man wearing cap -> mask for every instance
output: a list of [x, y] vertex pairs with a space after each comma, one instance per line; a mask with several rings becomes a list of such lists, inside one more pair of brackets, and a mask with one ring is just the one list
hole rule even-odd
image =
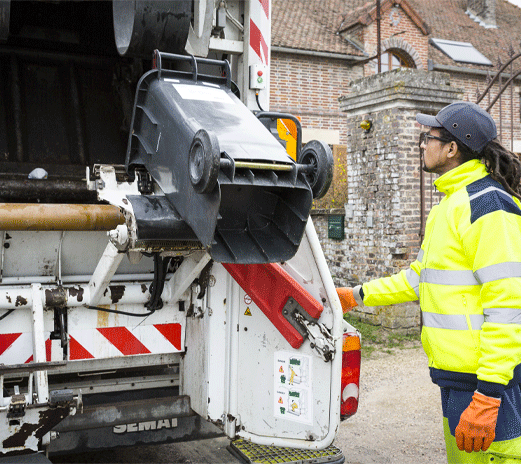
[[410, 268], [390, 277], [373, 280], [353, 288], [337, 288], [344, 312], [358, 305], [373, 306], [407, 302], [419, 299], [422, 313], [422, 343], [429, 360], [431, 378], [441, 389], [446, 447], [449, 463], [486, 463], [521, 464], [521, 166], [516, 156], [506, 150], [496, 141], [496, 126], [491, 116], [477, 105], [469, 102], [456, 102], [444, 108], [435, 116], [418, 114], [416, 120], [423, 126], [420, 136], [420, 148], [423, 153], [423, 171], [440, 174], [434, 184], [446, 196], [430, 212], [420, 253]]

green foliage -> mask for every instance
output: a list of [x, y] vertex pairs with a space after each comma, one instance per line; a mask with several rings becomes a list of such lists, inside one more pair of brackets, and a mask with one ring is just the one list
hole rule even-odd
[[347, 173], [346, 146], [334, 145], [333, 149], [334, 167], [332, 184], [327, 194], [322, 198], [313, 202], [313, 207], [317, 209], [330, 209], [343, 208], [345, 203], [347, 202]]

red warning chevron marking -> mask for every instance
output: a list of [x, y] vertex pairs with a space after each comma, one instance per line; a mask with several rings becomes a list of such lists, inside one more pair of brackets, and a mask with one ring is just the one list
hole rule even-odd
[[9, 334], [1, 334], [0, 337], [0, 355], [1, 355], [20, 337], [21, 333], [11, 333]]
[[114, 327], [110, 328], [98, 328], [97, 330], [108, 340], [124, 355], [146, 354], [151, 353], [126, 327]]
[[155, 324], [154, 326], [177, 350], [181, 350], [181, 324]]
[[[46, 355], [46, 361], [49, 362], [51, 361], [51, 341], [52, 340], [48, 339], [45, 341]], [[33, 362], [34, 358], [32, 354], [25, 362], [26, 363]]]
[[266, 42], [261, 31], [255, 23], [250, 19], [250, 45], [259, 57], [264, 64], [268, 65], [268, 47]]
[[69, 342], [69, 360], [87, 359], [91, 359], [95, 357], [81, 345], [75, 338], [71, 336]]
[[132, 328], [128, 328], [124, 326], [114, 327], [84, 328], [70, 328], [69, 359], [73, 360], [106, 358], [123, 356], [147, 354], [170, 353], [182, 351], [183, 341], [183, 326], [179, 323], [140, 325]]
[[262, 6], [266, 16], [269, 20], [269, 0], [259, 0]]

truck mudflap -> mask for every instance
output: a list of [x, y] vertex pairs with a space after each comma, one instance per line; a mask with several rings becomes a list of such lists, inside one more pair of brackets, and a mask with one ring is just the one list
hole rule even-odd
[[[155, 68], [142, 77], [137, 87], [126, 160], [126, 169], [130, 176], [144, 167], [163, 192], [171, 206], [193, 231], [202, 245], [216, 262], [251, 264], [284, 261], [295, 255], [303, 235], [312, 204], [313, 196], [309, 173], [319, 167], [322, 177], [330, 178], [329, 174], [332, 170], [332, 158], [325, 152], [320, 155], [326, 159], [319, 164], [315, 158], [295, 162], [266, 128], [231, 91], [230, 67], [228, 62], [155, 52]], [[147, 229], [146, 219], [137, 208], [134, 213], [141, 228]], [[205, 75], [201, 72], [211, 67], [220, 69], [223, 77]], [[167, 61], [178, 70], [163, 69], [163, 64]], [[158, 236], [164, 240], [165, 232], [156, 228]], [[168, 207], [161, 203], [162, 214], [167, 214]], [[170, 232], [170, 239], [176, 239], [174, 230]]]

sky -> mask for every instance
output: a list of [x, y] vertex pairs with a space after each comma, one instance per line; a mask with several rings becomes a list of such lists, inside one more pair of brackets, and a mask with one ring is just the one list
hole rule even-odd
[[509, 2], [518, 6], [521, 7], [521, 0], [508, 0]]

